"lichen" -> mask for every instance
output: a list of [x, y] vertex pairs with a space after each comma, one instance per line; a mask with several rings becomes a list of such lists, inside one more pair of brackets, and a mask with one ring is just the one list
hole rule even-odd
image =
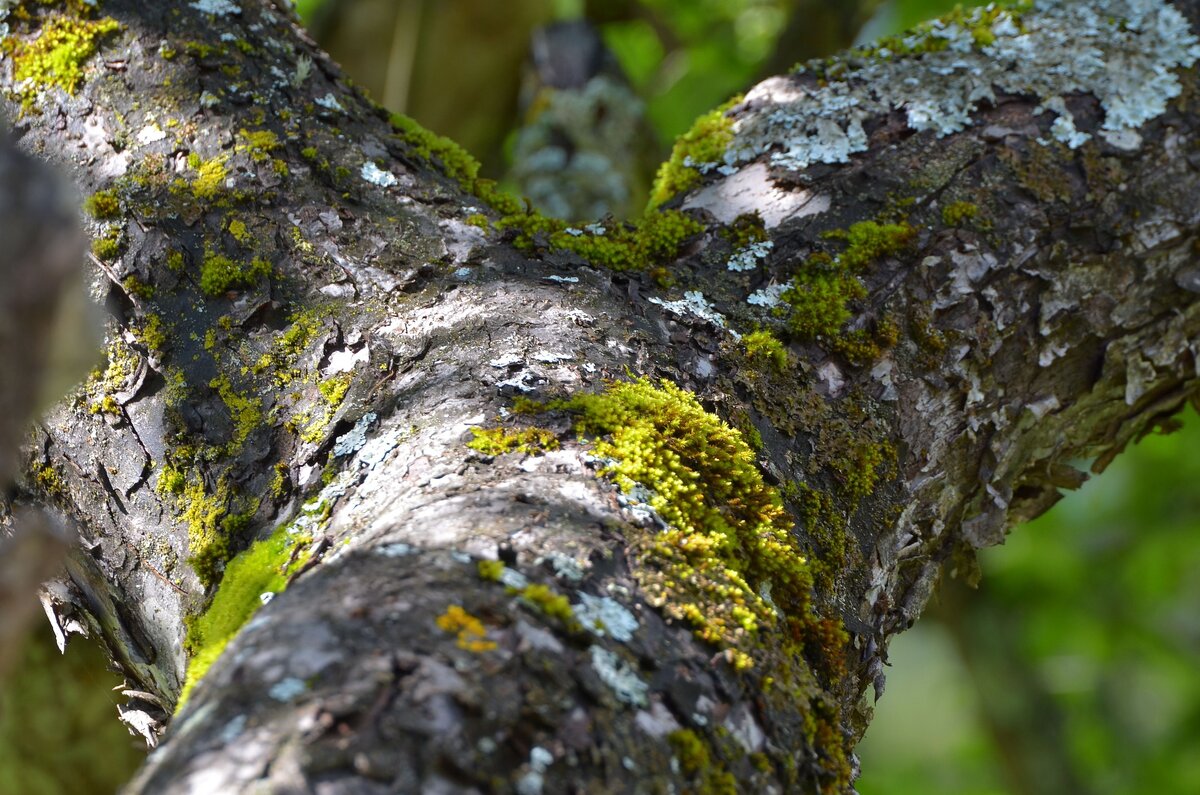
[[1061, 98], [1081, 93], [1096, 96], [1105, 114], [1097, 134], [1118, 145], [1136, 139], [1136, 128], [1165, 112], [1166, 103], [1182, 91], [1175, 69], [1192, 66], [1200, 55], [1200, 45], [1181, 12], [1162, 0], [1096, 0], [1087, 4], [1070, 0], [1040, 0], [1034, 7], [1006, 8], [995, 5], [961, 11], [908, 33], [843, 57], [800, 67], [819, 81], [815, 86], [786, 78], [769, 79], [747, 95], [746, 108], [733, 122], [733, 135], [722, 161], [733, 166], [768, 154], [774, 167], [800, 171], [813, 163], [842, 163], [869, 146], [863, 122], [898, 109], [905, 113], [909, 129], [943, 136], [966, 129], [980, 104], [996, 102], [997, 93], [1032, 95], [1057, 118], [1046, 121], [1052, 135], [1074, 148], [1093, 133], [1077, 130]]
[[435, 622], [439, 629], [456, 636], [456, 643], [459, 648], [475, 653], [480, 653], [497, 649], [497, 642], [487, 639], [487, 631], [480, 619], [467, 612], [459, 605], [450, 605], [445, 612], [436, 618]]

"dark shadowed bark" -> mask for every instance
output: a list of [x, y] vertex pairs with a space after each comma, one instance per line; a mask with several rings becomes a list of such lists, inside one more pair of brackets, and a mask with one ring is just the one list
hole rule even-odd
[[[943, 571], [973, 578], [974, 554], [1102, 468], [1131, 440], [1173, 415], [1195, 391], [1200, 312], [1196, 240], [1196, 3], [1133, 2], [1055, 3], [1015, 17], [991, 12], [762, 84], [680, 146], [641, 227], [562, 228], [497, 195], [458, 150], [387, 114], [356, 91], [283, 12], [268, 2], [107, 3], [95, 13], [76, 3], [9, 14], [3, 84], [23, 147], [67, 168], [88, 197], [97, 296], [111, 308], [107, 367], [36, 429], [27, 466], [55, 471], [25, 490], [77, 527], [83, 542], [50, 592], [61, 625], [99, 632], [130, 683], [129, 724], [164, 738], [130, 792], [840, 792], [852, 789], [853, 749], [881, 692], [888, 639], [915, 622]], [[54, 25], [76, 32], [78, 80], [28, 70]], [[208, 663], [262, 594], [278, 594], [244, 625], [175, 715], [188, 664]]]

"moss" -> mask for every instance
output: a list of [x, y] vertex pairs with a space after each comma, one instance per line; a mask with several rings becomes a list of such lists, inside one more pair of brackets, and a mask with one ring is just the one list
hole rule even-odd
[[214, 492], [209, 493], [202, 479], [198, 477], [187, 482], [179, 495], [180, 507], [179, 520], [187, 528], [189, 543], [190, 562], [202, 585], [207, 588], [219, 580], [219, 568], [228, 556], [228, 538], [221, 528], [221, 524], [226, 515], [231, 495], [227, 480], [221, 477]]
[[787, 322], [788, 328], [798, 339], [813, 340], [835, 337], [851, 316], [849, 302], [866, 297], [866, 288], [856, 276], [839, 269], [831, 269], [824, 263], [812, 258], [804, 271], [794, 277], [780, 299], [788, 305]]
[[91, 20], [73, 11], [71, 16], [53, 16], [43, 24], [37, 37], [30, 41], [26, 41], [17, 36], [9, 36], [0, 43], [0, 48], [11, 57], [14, 83], [29, 81], [12, 91], [21, 101], [24, 109], [31, 109], [38, 93], [54, 86], [73, 95], [84, 79], [84, 65], [96, 52], [102, 39], [120, 29], [119, 22], [109, 17]]
[[168, 460], [161, 468], [154, 487], [155, 491], [161, 496], [178, 495], [182, 494], [187, 483], [186, 473]]
[[693, 395], [664, 380], [657, 386], [645, 380], [613, 384], [602, 394], [583, 394], [547, 405], [577, 414], [576, 430], [583, 437], [595, 437], [595, 455], [612, 461], [601, 470], [628, 493], [640, 484], [650, 491], [649, 503], [670, 527], [640, 543], [639, 579], [650, 600], [672, 617], [690, 622], [697, 636], [729, 651], [731, 661], [739, 670], [753, 666], [757, 634], [782, 629], [775, 604], [788, 606], [783, 623], [801, 628], [807, 620], [811, 581], [807, 563], [790, 531], [791, 525], [778, 491], [764, 483], [753, 452], [740, 433], [703, 409]]
[[122, 287], [127, 294], [131, 295], [143, 300], [149, 300], [153, 298], [155, 293], [153, 286], [143, 281], [137, 276], [131, 274], [121, 281]]
[[392, 114], [391, 123], [398, 135], [405, 143], [413, 154], [422, 160], [429, 161], [435, 158], [439, 161], [445, 174], [456, 181], [466, 190], [471, 191], [479, 172], [480, 164], [468, 152], [451, 140], [428, 130], [412, 119], [402, 114]]
[[32, 471], [34, 482], [37, 488], [50, 497], [59, 497], [66, 495], [66, 488], [61, 475], [55, 467], [47, 462], [34, 467]]
[[512, 431], [501, 428], [487, 429], [475, 427], [471, 429], [474, 438], [467, 442], [467, 447], [490, 456], [495, 456], [513, 452], [531, 454], [546, 450], [553, 450], [559, 447], [557, 436], [551, 431], [539, 428], [528, 428]]
[[234, 424], [234, 432], [228, 448], [231, 453], [240, 450], [251, 433], [263, 423], [263, 412], [261, 402], [258, 398], [241, 394], [234, 389], [227, 375], [223, 374], [211, 380], [209, 386], [216, 390], [229, 412]]
[[557, 219], [552, 219], [535, 212], [526, 212], [504, 216], [495, 223], [496, 229], [515, 231], [514, 245], [525, 251], [532, 251], [541, 246], [554, 250], [567, 250], [580, 255], [595, 265], [619, 271], [648, 270], [665, 265], [677, 257], [683, 242], [704, 230], [704, 225], [679, 210], [651, 211], [633, 224], [613, 223], [606, 225], [590, 225], [584, 229], [576, 229]]
[[120, 214], [121, 210], [120, 202], [115, 191], [111, 190], [103, 190], [92, 194], [85, 199], [83, 206], [86, 213], [97, 220], [106, 220], [115, 218]]
[[748, 358], [753, 361], [761, 361], [769, 363], [776, 371], [781, 373], [786, 371], [788, 366], [788, 353], [782, 342], [769, 330], [758, 329], [743, 336], [742, 341]]
[[134, 326], [133, 332], [136, 339], [151, 353], [159, 353], [165, 350], [168, 342], [168, 338], [161, 317], [156, 314], [149, 314]]
[[244, 221], [235, 218], [229, 221], [227, 228], [230, 233], [239, 244], [246, 245], [251, 243], [253, 238]]
[[279, 528], [267, 539], [257, 541], [229, 562], [212, 601], [204, 612], [188, 619], [185, 645], [190, 654], [186, 680], [176, 709], [181, 708], [196, 685], [216, 660], [229, 642], [263, 604], [261, 596], [265, 593], [276, 594], [286, 589], [288, 574], [305, 563], [305, 556], [296, 554], [296, 547], [308, 543], [307, 537], [290, 535], [287, 528]]
[[456, 642], [458, 647], [471, 652], [478, 653], [494, 650], [497, 646], [496, 642], [486, 639], [486, 629], [480, 620], [466, 611], [460, 605], [450, 605], [444, 613], [436, 618], [435, 622], [439, 629], [445, 632], [456, 635]]
[[328, 406], [337, 408], [342, 403], [347, 392], [352, 379], [352, 374], [346, 373], [321, 381], [318, 386], [319, 391]]
[[880, 258], [901, 252], [910, 244], [916, 234], [914, 228], [906, 222], [894, 223], [881, 223], [877, 221], [870, 220], [855, 223], [846, 230], [837, 230], [825, 233], [825, 238], [845, 240], [847, 246], [837, 259], [843, 267], [856, 272], [860, 272]]
[[270, 154], [281, 146], [277, 134], [271, 131], [263, 130], [249, 131], [243, 128], [237, 133], [242, 142], [237, 146], [237, 151], [244, 151], [250, 154], [252, 161], [261, 162], [270, 159]]
[[112, 261], [119, 257], [122, 250], [121, 237], [121, 228], [113, 227], [104, 232], [102, 236], [96, 238], [92, 241], [91, 248], [92, 253], [99, 259], [105, 261]]
[[120, 405], [112, 395], [104, 395], [90, 405], [88, 411], [92, 414], [107, 414], [115, 416], [119, 416], [121, 413]]
[[505, 569], [505, 565], [502, 561], [485, 559], [478, 561], [478, 572], [481, 579], [493, 582], [498, 582], [501, 578]]
[[182, 252], [176, 250], [172, 250], [167, 254], [166, 262], [168, 269], [175, 273], [181, 273], [185, 266], [184, 258]]
[[979, 209], [977, 205], [973, 203], [965, 201], [957, 201], [946, 205], [942, 210], [942, 219], [944, 224], [948, 226], [960, 226], [967, 222], [976, 218], [979, 213]]
[[304, 147], [301, 151], [301, 156], [307, 160], [317, 160], [319, 153], [317, 148], [312, 146]]
[[528, 586], [518, 592], [519, 597], [525, 602], [547, 616], [562, 621], [571, 631], [577, 631], [582, 628], [576, 620], [569, 599], [564, 595], [558, 593], [547, 585], [534, 583]]
[[726, 151], [733, 138], [733, 122], [727, 112], [744, 99], [740, 94], [719, 107], [697, 119], [692, 128], [677, 139], [669, 159], [660, 166], [651, 191], [650, 207], [656, 207], [676, 195], [693, 187], [700, 182], [702, 176], [697, 166], [714, 163], [723, 163]]
[[189, 163], [198, 173], [192, 184], [192, 193], [196, 199], [206, 201], [214, 199], [224, 191], [228, 174], [224, 156], [215, 157], [207, 161], [201, 161], [198, 156], [189, 155]]
[[721, 228], [720, 235], [729, 242], [733, 249], [742, 249], [754, 243], [765, 241], [768, 237], [763, 220], [757, 211], [738, 215], [732, 223]]
[[201, 269], [199, 286], [204, 293], [213, 297], [221, 295], [233, 289], [252, 287], [271, 274], [272, 269], [270, 263], [261, 258], [254, 258], [249, 264], [239, 263], [207, 247]]
[[714, 763], [708, 747], [708, 743], [691, 729], [680, 729], [668, 734], [667, 740], [679, 763], [680, 769], [684, 774], [696, 780], [697, 788], [693, 791], [699, 795], [736, 795], [738, 789], [736, 780], [731, 773]]

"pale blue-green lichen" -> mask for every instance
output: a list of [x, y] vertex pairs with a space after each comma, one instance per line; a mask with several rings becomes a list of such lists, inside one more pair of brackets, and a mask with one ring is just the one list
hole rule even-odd
[[[1137, 128], [1165, 111], [1167, 102], [1183, 90], [1174, 70], [1192, 65], [1200, 56], [1200, 45], [1183, 14], [1162, 0], [1040, 0], [1024, 10], [1001, 10], [991, 6], [958, 13], [949, 21], [933, 23], [884, 47], [849, 55], [833, 69], [826, 69], [822, 84], [807, 88], [791, 78], [772, 78], [751, 91], [744, 102], [747, 109], [733, 123], [733, 139], [725, 153], [726, 165], [737, 165], [768, 153], [774, 166], [799, 170], [813, 163], [846, 163], [851, 154], [868, 149], [863, 123], [867, 118], [902, 109], [910, 128], [943, 136], [966, 129], [980, 104], [993, 102], [998, 92], [1037, 97], [1041, 108], [1056, 115], [1050, 134], [1073, 148], [1096, 134], [1125, 149], [1138, 144]], [[1081, 131], [1061, 98], [1082, 93], [1098, 98], [1105, 118], [1096, 132]]]
[[648, 684], [642, 680], [636, 671], [617, 653], [594, 644], [589, 649], [593, 668], [604, 683], [611, 689], [618, 700], [632, 706], [645, 707], [648, 703], [647, 695], [649, 690]]

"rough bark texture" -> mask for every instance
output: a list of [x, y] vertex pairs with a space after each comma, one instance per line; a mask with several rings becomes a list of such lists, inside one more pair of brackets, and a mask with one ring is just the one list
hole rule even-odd
[[[1195, 56], [1178, 75], [1183, 91], [1135, 129], [1098, 133], [1115, 106], [1079, 92], [1060, 105], [1020, 92], [998, 93], [957, 130], [914, 132], [902, 106], [861, 120], [862, 145], [807, 167], [738, 145], [746, 130], [786, 136], [788, 119], [765, 114], [846, 74], [845, 61], [776, 80], [714, 122], [728, 164], [674, 174], [687, 196], [664, 196], [675, 231], [640, 232], [621, 250], [601, 249], [596, 232], [547, 226], [498, 199], [457, 152], [388, 116], [352, 88], [285, 14], [265, 2], [107, 3], [95, 14], [78, 3], [8, 17], [14, 40], [29, 42], [52, 16], [116, 19], [72, 86], [14, 83], [24, 49], [9, 47], [3, 81], [24, 147], [68, 168], [91, 201], [97, 292], [113, 309], [108, 368], [38, 428], [29, 466], [52, 466], [60, 477], [28, 487], [78, 526], [85, 541], [52, 591], [62, 622], [99, 631], [130, 682], [129, 722], [156, 736], [185, 682], [184, 622], [242, 581], [234, 553], [270, 536], [282, 557], [241, 590], [281, 592], [281, 561], [293, 582], [245, 625], [179, 710], [130, 792], [497, 792], [850, 791], [854, 744], [868, 723], [889, 638], [915, 621], [946, 566], [971, 577], [974, 549], [1001, 542], [1008, 527], [1038, 514], [1148, 429], [1170, 417], [1194, 392], [1199, 331]], [[602, 444], [612, 433], [578, 398], [637, 378], [659, 404], [634, 403], [657, 435], [623, 458]], [[620, 472], [641, 453], [666, 450], [701, 483], [700, 496], [677, 505]], [[663, 515], [707, 509], [709, 536], [663, 527]], [[774, 311], [746, 299], [796, 279]], [[739, 467], [750, 441], [765, 484]], [[754, 326], [767, 325], [786, 341], [783, 353]], [[1195, 28], [1198, 4], [1175, 4]], [[193, 635], [194, 650], [212, 652], [212, 639]], [[896, 60], [920, 72], [920, 51]], [[765, 523], [745, 525], [751, 501]], [[700, 405], [738, 429], [712, 424]]]

